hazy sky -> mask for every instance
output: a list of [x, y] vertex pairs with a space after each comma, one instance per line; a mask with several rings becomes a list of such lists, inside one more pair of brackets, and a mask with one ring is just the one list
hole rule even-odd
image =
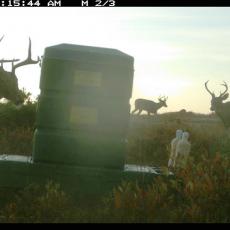
[[[224, 89], [220, 85], [224, 79], [230, 85], [230, 7], [224, 7], [126, 7], [104, 8], [90, 7], [78, 7], [34, 8], [0, 7], [0, 19], [1, 23], [0, 36], [6, 35], [0, 44], [0, 58], [25, 58], [27, 54], [28, 42], [28, 36], [32, 38], [32, 52], [34, 59], [38, 55], [42, 55], [45, 47], [62, 43], [67, 43], [114, 48], [133, 56], [135, 61], [134, 65], [135, 71], [134, 76], [133, 95], [130, 101], [131, 105], [136, 98], [144, 98], [157, 101], [159, 95], [168, 96], [168, 108], [163, 108], [160, 113], [184, 109], [196, 112], [209, 113], [210, 103], [210, 95], [204, 90], [204, 81], [209, 80], [209, 88], [217, 93]], [[38, 65], [30, 65], [18, 69], [16, 73], [19, 79], [19, 85], [35, 95], [39, 94], [39, 87], [40, 69]], [[10, 70], [10, 66], [5, 65], [6, 69]]]

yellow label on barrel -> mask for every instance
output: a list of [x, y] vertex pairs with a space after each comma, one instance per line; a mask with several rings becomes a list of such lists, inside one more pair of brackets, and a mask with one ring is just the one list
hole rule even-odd
[[83, 71], [77, 70], [74, 73], [74, 84], [77, 85], [82, 86], [95, 87], [99, 87], [101, 86], [102, 78], [102, 73], [98, 72]]
[[73, 106], [71, 109], [70, 114], [70, 122], [79, 125], [93, 125], [97, 123], [97, 121], [98, 113], [96, 108], [88, 107]]

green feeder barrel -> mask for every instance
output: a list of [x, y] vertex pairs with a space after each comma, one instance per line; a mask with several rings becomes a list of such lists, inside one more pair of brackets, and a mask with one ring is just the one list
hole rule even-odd
[[69, 44], [61, 44], [46, 48], [43, 58], [40, 82], [40, 86], [41, 92], [39, 97], [37, 111], [36, 128], [34, 136], [33, 157], [33, 162], [40, 162], [70, 164], [85, 166], [108, 168], [123, 168], [126, 148], [126, 136], [128, 125], [130, 110], [130, 106], [129, 101], [132, 95], [133, 73], [134, 58], [118, 50], [114, 49], [75, 45]]

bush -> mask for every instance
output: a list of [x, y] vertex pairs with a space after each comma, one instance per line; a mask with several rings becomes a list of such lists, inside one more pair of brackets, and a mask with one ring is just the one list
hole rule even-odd
[[[170, 142], [175, 135], [175, 131], [180, 128], [189, 132], [192, 145], [189, 162], [185, 169], [177, 170], [174, 178], [167, 176], [167, 169], [165, 177], [157, 177], [147, 188], [143, 188], [139, 184], [131, 182], [124, 182], [113, 191], [110, 196], [104, 198], [104, 202], [98, 202], [98, 206], [92, 207], [78, 207], [68, 195], [62, 191], [59, 185], [49, 182], [45, 186], [31, 185], [14, 195], [12, 191], [3, 193], [2, 197], [11, 194], [7, 199], [6, 205], [0, 209], [0, 222], [85, 222], [141, 222], [145, 223], [152, 222], [206, 222], [230, 222], [230, 192], [229, 165], [230, 143], [222, 126], [213, 124], [196, 126], [180, 123], [155, 124], [147, 123], [147, 125], [131, 126], [128, 137], [127, 163], [158, 166], [166, 166], [169, 158], [169, 148]], [[36, 102], [26, 101], [28, 102], [19, 109], [10, 103], [4, 105], [0, 104], [0, 153], [32, 155], [32, 142], [36, 112]]]
[[0, 139], [0, 154], [12, 154], [27, 155], [31, 155], [32, 151], [32, 143], [35, 126], [36, 113], [37, 103], [36, 101], [31, 101], [29, 92], [26, 94], [26, 100], [24, 104], [18, 107], [13, 104], [14, 103], [9, 102], [5, 104], [0, 104], [0, 134], [1, 132]]
[[0, 128], [0, 134], [1, 132], [0, 139], [0, 154], [6, 154], [21, 155], [25, 155], [30, 156], [32, 152], [32, 145], [34, 129], [29, 127], [15, 127], [14, 129], [4, 128]]
[[35, 125], [36, 114], [37, 102], [29, 102], [26, 104], [22, 105], [19, 107], [16, 106], [10, 102], [6, 104], [0, 104], [0, 127], [10, 128], [12, 129], [16, 127], [34, 127]]
[[40, 185], [32, 184], [25, 188], [21, 191], [16, 194], [12, 199], [12, 201], [5, 205], [5, 206], [0, 212], [0, 222], [21, 223], [48, 223], [63, 222], [67, 222], [71, 221], [72, 217], [71, 211], [71, 201], [69, 197], [61, 190], [60, 185], [54, 183], [50, 181], [44, 187]]
[[221, 125], [217, 124], [206, 124], [192, 125], [188, 123], [183, 124], [167, 123], [169, 124], [156, 123], [154, 124], [150, 122], [147, 126], [142, 125], [138, 126], [134, 123], [131, 124], [128, 136], [128, 141], [126, 162], [136, 164], [150, 165], [157, 166], [166, 166], [168, 162], [170, 151], [170, 146], [171, 140], [175, 137], [175, 133], [177, 129], [181, 129], [190, 133], [189, 141], [191, 142], [191, 155], [196, 158], [199, 158], [201, 154], [205, 154], [214, 155], [217, 151], [228, 155], [230, 149], [229, 140], [225, 135], [225, 130]]
[[187, 167], [176, 171], [174, 177], [168, 177], [167, 169], [164, 176], [155, 177], [151, 183], [145, 187], [141, 186], [137, 183], [125, 181], [113, 190], [110, 195], [103, 198], [103, 202], [99, 201], [94, 207], [88, 207], [80, 206], [63, 191], [59, 185], [49, 181], [45, 186], [31, 185], [21, 191], [16, 193], [3, 207], [0, 212], [0, 222], [26, 223], [56, 223], [60, 222], [89, 223], [103, 222], [108, 223], [179, 223], [226, 223], [230, 222], [230, 196], [229, 192], [230, 188], [230, 183], [229, 170], [230, 162], [229, 158], [218, 153], [214, 156], [210, 157], [203, 155], [199, 163], [196, 163], [194, 159], [190, 158]]
[[128, 182], [124, 183], [113, 191], [113, 196], [110, 201], [110, 216], [119, 222], [158, 222], [163, 223], [180, 222], [178, 223], [191, 222], [215, 223], [224, 222], [222, 223], [230, 222], [230, 193], [229, 195], [230, 187], [229, 167], [230, 163], [229, 158], [222, 156], [218, 153], [213, 157], [209, 158], [203, 155], [202, 159], [199, 163], [195, 163], [194, 159], [190, 159], [189, 163], [185, 169], [181, 169], [176, 172], [176, 177], [172, 179], [161, 177], [156, 178], [154, 182], [146, 189], [142, 189], [136, 184]]

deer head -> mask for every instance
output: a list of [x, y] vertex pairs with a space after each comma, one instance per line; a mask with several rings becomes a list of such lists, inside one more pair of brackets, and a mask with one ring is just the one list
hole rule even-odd
[[160, 97], [158, 99], [159, 103], [162, 107], [165, 106], [163, 107], [167, 107], [166, 100], [167, 102], [168, 97]]
[[220, 95], [219, 96], [215, 96], [214, 92], [211, 92], [208, 88], [207, 86], [208, 82], [207, 80], [205, 83], [205, 87], [208, 92], [211, 96], [212, 97], [211, 101], [211, 105], [210, 110], [213, 111], [217, 111], [222, 109], [223, 101], [225, 100], [229, 97], [229, 93], [227, 93], [228, 89], [228, 87], [225, 81], [223, 84], [222, 84], [225, 88], [224, 92], [220, 92]]
[[[18, 105], [23, 103], [25, 98], [25, 95], [23, 91], [18, 88], [18, 79], [15, 73], [16, 69], [22, 66], [24, 66], [30, 64], [36, 64], [41, 62], [40, 58], [38, 56], [38, 60], [32, 60], [31, 55], [31, 41], [29, 37], [29, 43], [28, 54], [27, 58], [23, 61], [19, 62], [18, 63], [19, 59], [5, 60], [4, 59], [0, 60], [0, 65], [1, 63], [0, 70], [0, 99], [3, 98], [7, 99], [11, 101], [15, 104]], [[4, 69], [3, 64], [6, 63], [11, 63], [13, 69], [9, 72]], [[0, 42], [1, 42], [4, 36], [2, 36], [0, 40]], [[17, 64], [14, 63], [18, 62]]]

